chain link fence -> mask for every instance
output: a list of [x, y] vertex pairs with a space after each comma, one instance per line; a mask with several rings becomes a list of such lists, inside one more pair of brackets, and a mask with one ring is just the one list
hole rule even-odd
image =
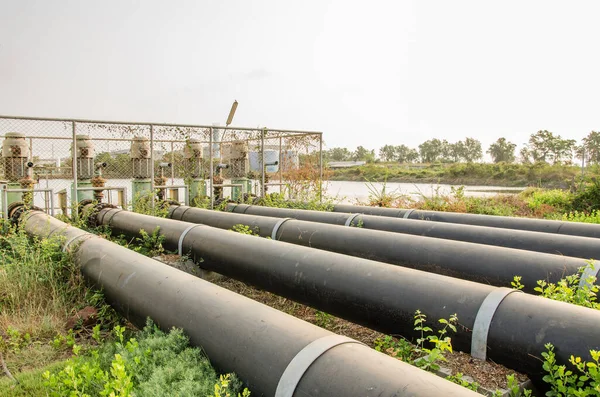
[[3, 148], [0, 164], [1, 212], [5, 217], [10, 203], [23, 200], [23, 189], [33, 195], [32, 204], [52, 213], [69, 215], [81, 200], [98, 200], [132, 209], [141, 190], [147, 189], [153, 206], [156, 199], [173, 200], [187, 204], [213, 208], [215, 204], [224, 200], [240, 201], [275, 193], [294, 200], [308, 200], [321, 198], [323, 173], [322, 158], [322, 133], [317, 132], [212, 126], [175, 125], [129, 122], [118, 122], [0, 116], [0, 142]]

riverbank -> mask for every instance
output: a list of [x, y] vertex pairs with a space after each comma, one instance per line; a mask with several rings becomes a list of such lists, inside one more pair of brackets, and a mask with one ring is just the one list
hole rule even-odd
[[[418, 183], [430, 183], [456, 185], [468, 185], [518, 187], [529, 186], [566, 189], [578, 183], [581, 175], [581, 167], [564, 165], [534, 164], [512, 164], [500, 163], [496, 164], [482, 163], [426, 164], [375, 163], [357, 167], [332, 170], [330, 174], [329, 181], [356, 181]], [[585, 168], [585, 177], [591, 177], [600, 175], [597, 166]]]

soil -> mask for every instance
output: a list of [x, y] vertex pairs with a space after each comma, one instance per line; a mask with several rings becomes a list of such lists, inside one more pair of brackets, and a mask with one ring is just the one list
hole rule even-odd
[[[314, 309], [279, 296], [250, 286], [242, 282], [224, 277], [213, 273], [210, 281], [220, 286], [282, 311], [308, 322], [320, 326], [338, 334], [358, 340], [370, 346], [375, 348], [375, 340], [386, 335], [373, 330], [350, 322], [334, 316], [326, 316], [326, 320], [317, 316], [318, 311]], [[501, 365], [492, 362], [476, 359], [465, 353], [456, 351], [450, 354], [445, 354], [447, 362], [442, 362], [440, 366], [451, 370], [452, 375], [459, 373], [472, 378], [484, 388], [489, 390], [506, 389], [506, 376], [514, 374], [520, 384], [528, 379], [526, 375], [518, 373]]]

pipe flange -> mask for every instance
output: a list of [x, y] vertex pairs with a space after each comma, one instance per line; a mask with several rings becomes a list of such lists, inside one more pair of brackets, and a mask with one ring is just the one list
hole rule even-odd
[[[107, 208], [114, 209], [119, 208], [116, 206], [111, 204], [103, 203], [99, 203], [88, 208], [81, 206], [82, 211], [81, 218], [84, 218], [86, 223], [89, 227], [94, 229], [101, 226], [98, 222], [98, 215], [102, 210]], [[90, 200], [83, 200], [86, 201], [92, 201]]]
[[13, 202], [7, 206], [8, 219], [10, 220], [13, 225], [18, 225], [21, 217], [25, 212], [31, 210], [42, 211], [44, 210], [36, 206], [30, 206], [32, 207], [27, 206], [22, 202]]

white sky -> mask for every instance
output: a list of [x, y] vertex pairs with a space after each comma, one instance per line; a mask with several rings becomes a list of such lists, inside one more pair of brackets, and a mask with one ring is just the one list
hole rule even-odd
[[234, 98], [240, 103], [233, 125], [315, 130], [323, 131], [327, 146], [365, 147], [377, 149], [385, 144], [404, 144], [414, 147], [425, 140], [438, 137], [454, 141], [470, 136], [482, 140], [485, 149], [501, 135], [521, 145], [531, 134], [543, 128], [578, 141], [592, 130], [600, 130], [600, 34], [598, 27], [600, 0], [533, 0], [339, 1], [162, 1], [0, 0], [0, 114], [11, 115], [206, 124], [224, 121]]

